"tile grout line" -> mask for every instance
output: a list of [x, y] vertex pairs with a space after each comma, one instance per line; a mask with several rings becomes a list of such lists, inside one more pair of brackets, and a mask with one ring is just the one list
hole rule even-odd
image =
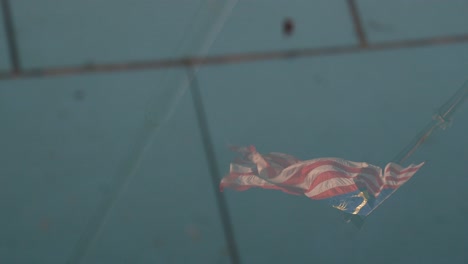
[[232, 264], [240, 264], [240, 257], [233, 229], [233, 227], [226, 199], [223, 193], [220, 192], [219, 187], [220, 180], [219, 176], [220, 174], [211, 136], [209, 130], [209, 126], [205, 111], [201, 93], [194, 68], [189, 66], [187, 73], [190, 84], [191, 97], [193, 102], [204, 149], [205, 155], [207, 160], [213, 188], [217, 203], [218, 209], [221, 219], [223, 229], [227, 244], [228, 249]]
[[369, 45], [368, 42], [364, 29], [363, 29], [361, 17], [359, 12], [357, 4], [355, 0], [347, 0], [348, 6], [352, 20], [355, 32], [356, 35], [359, 41], [359, 45], [362, 47], [366, 47]]
[[1, 4], [3, 16], [3, 20], [5, 27], [5, 32], [7, 36], [8, 49], [9, 53], [10, 61], [12, 69], [11, 75], [15, 76], [16, 75], [21, 74], [21, 68], [18, 49], [16, 35], [16, 33], [12, 16], [11, 6], [9, 0], [1, 0]]
[[412, 48], [417, 48], [448, 45], [455, 44], [468, 43], [468, 34], [443, 36], [419, 39], [391, 41], [369, 44], [365, 47], [358, 45], [331, 46], [316, 48], [295, 49], [265, 52], [253, 52], [207, 56], [190, 57], [173, 59], [138, 61], [119, 63], [89, 65], [85, 66], [63, 67], [23, 70], [18, 74], [14, 74], [6, 72], [0, 72], [0, 80], [22, 79], [29, 78], [49, 78], [61, 76], [90, 74], [152, 70], [158, 70], [172, 68], [183, 68], [188, 64], [199, 67], [201, 66], [226, 65], [262, 61], [283, 60], [297, 58], [343, 55], [392, 50], [398, 50]]

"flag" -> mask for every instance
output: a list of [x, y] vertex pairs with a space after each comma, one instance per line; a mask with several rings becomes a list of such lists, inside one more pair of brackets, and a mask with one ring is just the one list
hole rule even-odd
[[367, 215], [373, 208], [373, 204], [378, 202], [405, 183], [421, 168], [424, 163], [409, 166], [405, 168], [395, 163], [388, 163], [384, 169], [365, 162], [355, 162], [337, 158], [320, 158], [302, 161], [288, 154], [274, 152], [263, 155], [257, 152], [254, 146], [247, 147], [232, 147], [232, 150], [242, 154], [230, 164], [230, 173], [221, 180], [220, 187], [221, 192], [226, 188], [242, 191], [255, 187], [259, 188], [280, 190], [289, 194], [302, 195], [315, 200], [328, 200], [336, 208], [347, 213], [362, 215]]

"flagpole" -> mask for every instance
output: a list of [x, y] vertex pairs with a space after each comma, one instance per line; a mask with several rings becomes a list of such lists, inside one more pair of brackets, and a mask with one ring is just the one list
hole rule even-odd
[[[445, 104], [441, 106], [431, 122], [405, 147], [392, 161], [396, 163], [401, 164], [411, 156], [426, 140], [432, 133], [432, 132], [438, 128], [445, 129], [450, 121], [451, 118], [455, 112], [462, 104], [468, 97], [468, 80], [458, 90]], [[379, 206], [395, 192], [399, 188], [395, 189], [389, 194], [374, 206], [366, 216], [370, 215], [375, 209]]]

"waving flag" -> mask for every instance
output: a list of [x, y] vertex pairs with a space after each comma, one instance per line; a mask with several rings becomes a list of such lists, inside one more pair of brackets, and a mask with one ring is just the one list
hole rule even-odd
[[242, 155], [232, 162], [229, 175], [223, 178], [220, 184], [221, 192], [226, 188], [242, 191], [254, 187], [280, 190], [290, 194], [303, 195], [316, 200], [328, 199], [334, 207], [345, 212], [353, 214], [366, 215], [372, 210], [374, 202], [383, 198], [393, 190], [398, 188], [410, 179], [424, 163], [404, 168], [394, 163], [387, 164], [384, 170], [377, 166], [362, 162], [355, 162], [337, 158], [321, 158], [304, 161], [283, 153], [271, 153], [262, 155], [256, 151], [255, 147], [236, 147], [232, 149]]

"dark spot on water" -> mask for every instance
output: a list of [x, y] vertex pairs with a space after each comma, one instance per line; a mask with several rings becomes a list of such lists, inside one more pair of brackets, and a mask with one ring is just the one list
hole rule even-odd
[[153, 246], [156, 248], [159, 248], [165, 245], [164, 241], [160, 238], [154, 238], [152, 242], [153, 242]]
[[57, 153], [53, 150], [49, 150], [48, 153], [49, 159], [54, 160], [56, 160], [58, 156], [57, 157]]
[[328, 80], [323, 76], [318, 74], [314, 74], [313, 77], [313, 81], [319, 86], [324, 87], [328, 87]]
[[50, 220], [48, 218], [44, 217], [40, 220], [39, 227], [40, 229], [45, 232], [49, 231], [50, 225]]
[[85, 91], [84, 91], [80, 89], [74, 91], [73, 98], [77, 101], [84, 101], [86, 96], [86, 95]]
[[151, 111], [146, 111], [145, 114], [145, 121], [147, 126], [156, 127], [159, 125], [160, 120], [156, 113], [155, 113]]
[[185, 231], [186, 235], [190, 237], [193, 241], [197, 241], [201, 239], [201, 231], [198, 226], [197, 226], [193, 224], [190, 224], [186, 226]]
[[389, 33], [394, 31], [394, 28], [391, 26], [375, 20], [369, 20], [367, 23], [368, 28], [373, 31], [376, 32], [385, 33]]
[[283, 34], [287, 36], [289, 36], [293, 33], [294, 29], [294, 23], [292, 19], [290, 18], [286, 18], [283, 22]]

